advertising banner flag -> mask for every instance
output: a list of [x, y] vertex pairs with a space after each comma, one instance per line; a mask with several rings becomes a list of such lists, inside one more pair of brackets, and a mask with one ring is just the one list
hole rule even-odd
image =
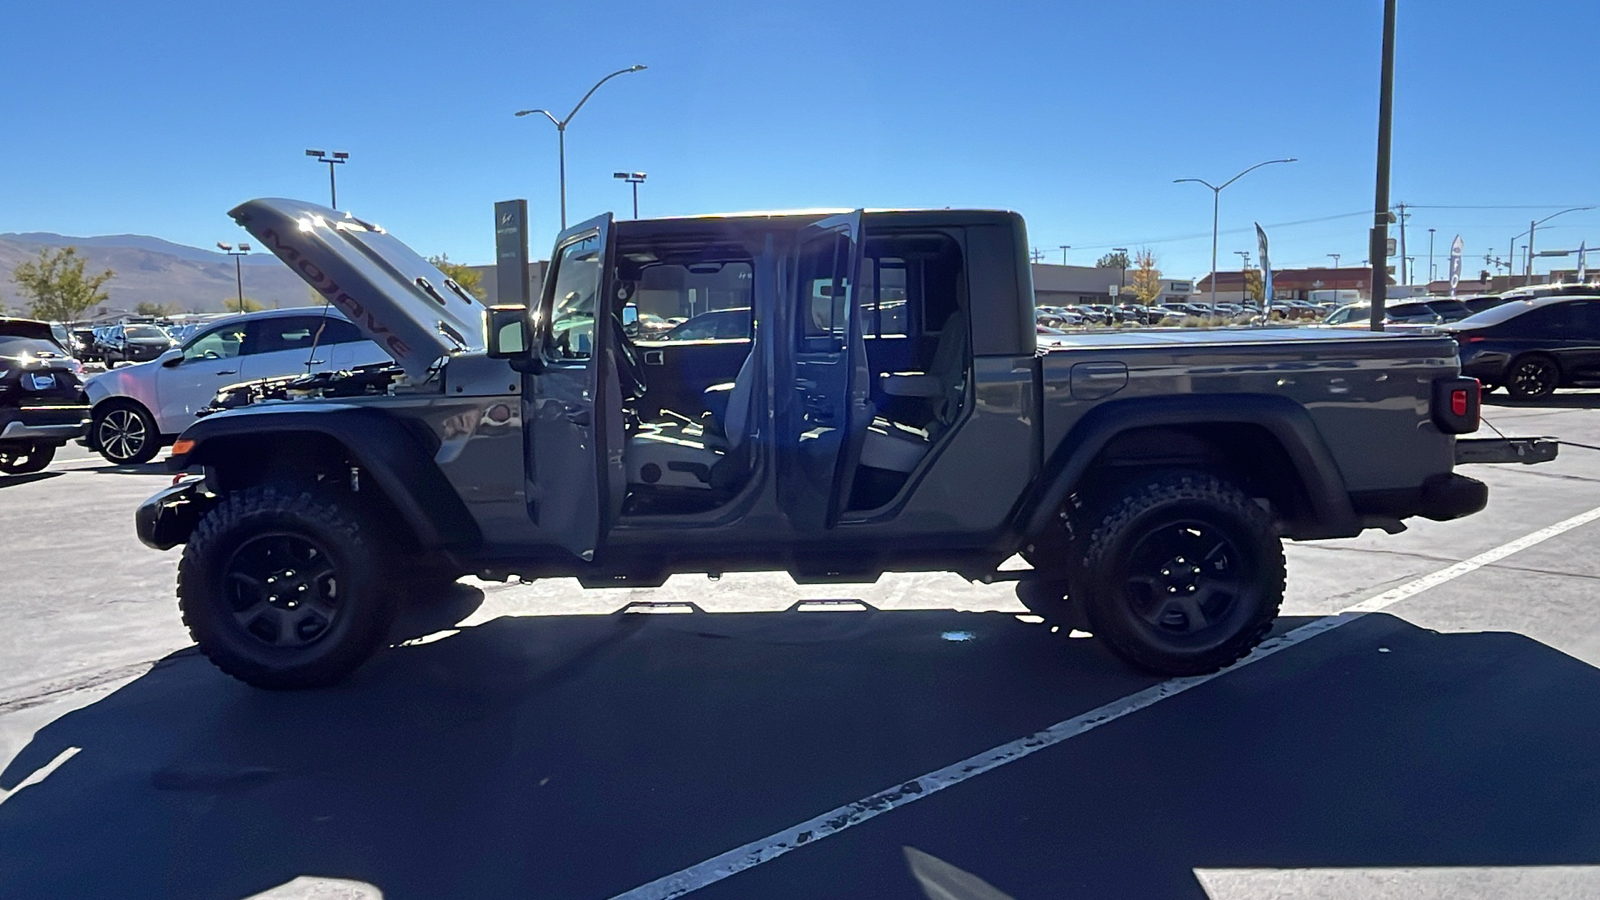
[[1262, 274], [1262, 293], [1261, 308], [1264, 310], [1268, 309], [1273, 297], [1273, 288], [1272, 271], [1269, 257], [1268, 238], [1259, 223], [1255, 223], [1256, 233], [1257, 233]]
[[1459, 234], [1452, 240], [1449, 262], [1450, 297], [1454, 298], [1461, 277], [1463, 246], [1463, 241]]

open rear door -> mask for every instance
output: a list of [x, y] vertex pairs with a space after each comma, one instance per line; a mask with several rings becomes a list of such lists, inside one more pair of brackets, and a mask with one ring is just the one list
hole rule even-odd
[[872, 417], [866, 358], [855, 291], [861, 252], [861, 215], [859, 211], [831, 217], [804, 228], [799, 236], [787, 300], [790, 305], [788, 344], [793, 377], [778, 379], [781, 439], [784, 452], [779, 477], [780, 498], [794, 526], [805, 531], [822, 531], [834, 525], [847, 505], [860, 442]]
[[614, 337], [605, 291], [609, 278], [612, 217], [608, 213], [565, 230], [557, 239], [534, 318], [535, 352], [542, 356], [542, 373], [528, 376], [523, 394], [527, 460], [529, 513], [536, 526], [556, 543], [588, 562], [593, 560], [599, 543], [607, 500], [602, 486], [608, 422], [620, 415], [620, 403], [606, 403], [608, 381], [614, 385], [616, 375], [604, 373]]

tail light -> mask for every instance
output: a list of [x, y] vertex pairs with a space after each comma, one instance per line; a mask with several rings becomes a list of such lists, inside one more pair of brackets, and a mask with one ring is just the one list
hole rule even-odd
[[1479, 428], [1481, 405], [1481, 384], [1474, 378], [1458, 376], [1436, 379], [1433, 384], [1432, 411], [1432, 420], [1439, 429], [1448, 434], [1463, 434], [1475, 431]]
[[1467, 335], [1459, 339], [1459, 343], [1476, 343], [1485, 341], [1488, 337], [1481, 335]]

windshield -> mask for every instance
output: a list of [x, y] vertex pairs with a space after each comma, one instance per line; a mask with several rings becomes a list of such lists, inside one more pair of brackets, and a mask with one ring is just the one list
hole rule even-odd
[[640, 312], [636, 340], [727, 340], [748, 339], [752, 333], [752, 267], [747, 261], [685, 264], [662, 263], [644, 267], [638, 274], [634, 299]]
[[125, 328], [124, 333], [127, 338], [134, 339], [150, 339], [169, 340], [169, 335], [158, 327], [147, 325], [130, 325]]

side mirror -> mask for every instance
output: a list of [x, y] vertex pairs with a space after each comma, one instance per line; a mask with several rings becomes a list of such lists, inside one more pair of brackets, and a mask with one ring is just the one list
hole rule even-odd
[[499, 359], [523, 358], [531, 353], [532, 335], [527, 316], [527, 307], [520, 305], [491, 306], [487, 311], [486, 352], [488, 357]]
[[180, 364], [184, 356], [182, 349], [178, 348], [171, 348], [162, 353], [158, 360], [162, 367], [174, 367]]
[[630, 328], [637, 325], [639, 317], [639, 312], [636, 304], [628, 303], [622, 308], [621, 318], [622, 324], [626, 327]]

